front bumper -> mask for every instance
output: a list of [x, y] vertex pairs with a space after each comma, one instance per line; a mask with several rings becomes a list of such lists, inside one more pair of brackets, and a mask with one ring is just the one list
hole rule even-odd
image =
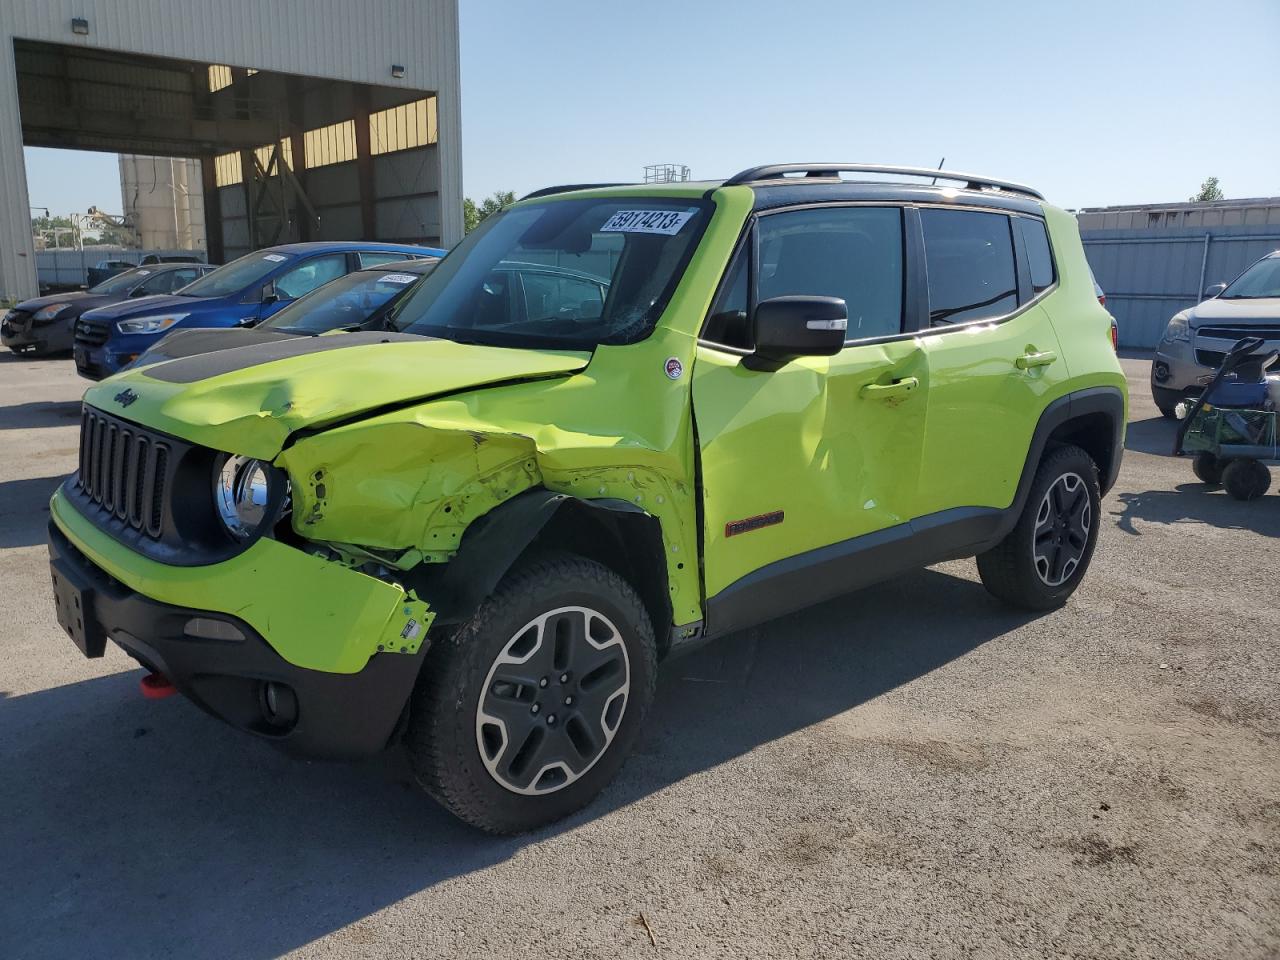
[[[395, 733], [424, 659], [432, 613], [394, 586], [271, 540], [263, 540], [231, 560], [204, 567], [176, 567], [151, 561], [118, 544], [79, 513], [59, 491], [51, 505], [49, 548], [58, 603], [80, 601], [84, 620], [77, 642], [88, 656], [101, 655], [107, 637], [153, 671], [163, 673], [194, 703], [238, 729], [264, 737], [299, 755], [331, 759], [361, 757], [383, 749]], [[282, 684], [296, 701], [296, 710], [273, 714], [265, 702], [266, 686]], [[194, 618], [237, 629], [244, 639], [212, 639], [191, 624]]]
[[57, 317], [45, 322], [37, 322], [30, 315], [15, 317], [11, 314], [0, 321], [0, 344], [10, 349], [19, 350], [32, 347], [41, 352], [59, 352], [72, 349], [73, 332], [64, 318]]

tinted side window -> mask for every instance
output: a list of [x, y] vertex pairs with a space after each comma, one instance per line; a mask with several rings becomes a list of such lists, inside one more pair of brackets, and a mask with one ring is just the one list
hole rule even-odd
[[1009, 217], [1001, 214], [951, 210], [923, 209], [921, 213], [926, 252], [931, 325], [936, 326], [996, 317], [1013, 311], [1017, 306], [1017, 281]]
[[703, 336], [705, 340], [738, 348], [749, 349], [753, 346], [748, 321], [749, 293], [748, 289], [749, 265], [752, 247], [748, 242], [739, 252], [730, 268], [727, 277], [708, 318]]
[[346, 273], [346, 254], [333, 254], [313, 258], [287, 271], [275, 280], [275, 289], [280, 299], [295, 299]]
[[171, 289], [176, 291], [193, 282], [200, 275], [195, 269], [183, 269], [170, 272], [172, 277]]
[[758, 301], [789, 295], [837, 296], [846, 302], [849, 317], [847, 339], [854, 340], [902, 332], [903, 256], [901, 212], [898, 208], [832, 207], [771, 214], [760, 219]]
[[1026, 217], [1019, 217], [1014, 220], [1021, 232], [1027, 253], [1033, 289], [1036, 295], [1051, 286], [1055, 279], [1055, 268], [1045, 226], [1040, 220]]
[[165, 271], [157, 274], [144, 283], [147, 292], [156, 294], [169, 293], [174, 289], [173, 284], [173, 273], [170, 271]]
[[378, 251], [359, 251], [357, 256], [361, 268], [417, 258], [405, 253]]

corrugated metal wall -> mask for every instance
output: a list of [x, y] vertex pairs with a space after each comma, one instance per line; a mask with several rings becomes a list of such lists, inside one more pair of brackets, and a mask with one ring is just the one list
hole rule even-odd
[[1209, 284], [1230, 281], [1253, 261], [1280, 247], [1280, 230], [1273, 223], [1250, 226], [1199, 227], [1194, 229], [1090, 230], [1081, 231], [1085, 252], [1096, 278], [1106, 294], [1108, 308], [1116, 318], [1122, 347], [1155, 348], [1169, 319], [1179, 311], [1200, 302], [1202, 289]]
[[[14, 38], [92, 47], [325, 78], [435, 92], [438, 97], [440, 204], [438, 214], [443, 242], [450, 245], [461, 238], [461, 163], [457, 0], [270, 0], [0, 0], [0, 298], [35, 295], [34, 247], [31, 240], [13, 47]], [[88, 36], [73, 35], [70, 24], [77, 16], [89, 20]], [[406, 67], [402, 81], [390, 77], [392, 63]]]

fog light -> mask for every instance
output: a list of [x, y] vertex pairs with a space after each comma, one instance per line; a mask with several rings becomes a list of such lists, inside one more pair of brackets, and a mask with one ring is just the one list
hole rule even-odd
[[1153, 375], [1156, 380], [1162, 382], [1168, 380], [1170, 376], [1170, 371], [1168, 365], [1162, 361], [1158, 361], [1154, 364], [1153, 371]]
[[184, 634], [189, 637], [203, 639], [232, 642], [242, 642], [246, 639], [242, 631], [233, 624], [216, 619], [196, 617], [189, 619], [184, 627]]
[[264, 718], [270, 725], [280, 728], [289, 728], [297, 722], [298, 708], [296, 695], [290, 687], [278, 682], [268, 681], [262, 685], [262, 707]]

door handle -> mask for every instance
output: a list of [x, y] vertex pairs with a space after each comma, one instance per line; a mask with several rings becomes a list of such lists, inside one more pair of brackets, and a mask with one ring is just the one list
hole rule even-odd
[[1056, 353], [1052, 351], [1044, 351], [1042, 352], [1031, 352], [1023, 354], [1015, 359], [1015, 367], [1024, 370], [1046, 366], [1056, 361], [1057, 357]]
[[906, 395], [918, 388], [919, 382], [915, 376], [900, 379], [888, 384], [867, 384], [862, 387], [859, 395], [864, 398], [871, 399], [886, 399]]

